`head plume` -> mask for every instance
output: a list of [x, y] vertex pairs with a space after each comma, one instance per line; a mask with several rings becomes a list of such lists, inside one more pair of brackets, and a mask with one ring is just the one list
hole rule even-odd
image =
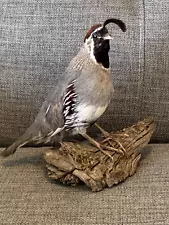
[[104, 25], [100, 24], [93, 25], [87, 33], [84, 39], [84, 41], [88, 38], [89, 38], [92, 33], [97, 29], [100, 27], [105, 28], [107, 24], [108, 25], [110, 23], [114, 23], [118, 25], [123, 32], [127, 31], [126, 30], [126, 26], [125, 23], [121, 20], [120, 19], [110, 18], [111, 19], [107, 19], [103, 24]]
[[124, 22], [122, 20], [118, 19], [110, 18], [111, 19], [107, 19], [104, 23], [103, 26], [104, 28], [107, 24], [112, 23], [114, 23], [118, 25], [124, 33], [125, 31], [126, 33], [126, 26]]

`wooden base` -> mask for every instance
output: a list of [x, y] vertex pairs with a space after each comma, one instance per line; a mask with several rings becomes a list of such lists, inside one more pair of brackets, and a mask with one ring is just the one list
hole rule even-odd
[[81, 143], [65, 142], [61, 143], [61, 146], [59, 150], [47, 150], [45, 153], [44, 158], [46, 162], [47, 173], [50, 178], [54, 179], [66, 184], [76, 185], [82, 181], [90, 188], [94, 191], [100, 191], [107, 187], [111, 187], [116, 184], [124, 180], [128, 177], [133, 175], [135, 172], [141, 157], [141, 154], [139, 150], [147, 145], [155, 129], [156, 124], [152, 118], [147, 118], [143, 120], [132, 126], [116, 132], [115, 133], [111, 132], [108, 137], [107, 137], [100, 142], [102, 149], [109, 154], [104, 154], [104, 152], [99, 150], [88, 143], [80, 142]]

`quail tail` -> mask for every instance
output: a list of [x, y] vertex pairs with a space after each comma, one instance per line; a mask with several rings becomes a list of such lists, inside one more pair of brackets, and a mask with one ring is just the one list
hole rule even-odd
[[0, 155], [3, 157], [7, 157], [12, 154], [14, 154], [17, 149], [23, 146], [32, 140], [33, 136], [32, 134], [31, 136], [30, 130], [31, 132], [30, 126], [25, 133], [20, 137], [11, 145], [4, 150], [2, 151]]

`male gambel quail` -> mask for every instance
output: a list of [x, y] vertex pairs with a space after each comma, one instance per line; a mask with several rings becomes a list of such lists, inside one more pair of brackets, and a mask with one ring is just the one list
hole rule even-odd
[[76, 56], [71, 61], [62, 76], [62, 80], [59, 81], [42, 105], [40, 110], [33, 123], [19, 139], [1, 153], [4, 158], [14, 153], [16, 149], [28, 143], [33, 141], [37, 143], [46, 143], [52, 140], [55, 136], [62, 137], [65, 130], [73, 134], [80, 134], [99, 148], [99, 145], [96, 141], [86, 134], [86, 129], [91, 125], [95, 123], [97, 119], [101, 116], [109, 104], [112, 96], [113, 88], [112, 82], [110, 77], [109, 62], [109, 57], [108, 53], [110, 48], [109, 40], [112, 39], [107, 30], [106, 25], [110, 23], [114, 23], [118, 25], [124, 33], [126, 31], [126, 27], [123, 21], [116, 19], [108, 19], [103, 24], [99, 24], [92, 26], [85, 36], [84, 43]]

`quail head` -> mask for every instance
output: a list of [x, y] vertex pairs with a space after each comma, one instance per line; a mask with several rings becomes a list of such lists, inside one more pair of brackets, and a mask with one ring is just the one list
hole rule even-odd
[[30, 142], [41, 143], [46, 143], [57, 137], [59, 141], [63, 135], [65, 130], [71, 134], [80, 134], [99, 148], [100, 148], [96, 141], [86, 134], [86, 129], [97, 121], [97, 119], [101, 116], [108, 106], [112, 96], [113, 87], [110, 75], [109, 64], [109, 56], [108, 54], [110, 47], [109, 41], [113, 38], [110, 35], [106, 26], [110, 23], [114, 23], [118, 25], [124, 33], [126, 31], [126, 27], [123, 21], [116, 19], [108, 19], [102, 24], [93, 25], [84, 38], [84, 42], [76, 56], [72, 59], [62, 75], [62, 79], [57, 83], [42, 105], [40, 110], [33, 123], [25, 132], [23, 135], [1, 153], [2, 156], [6, 157], [15, 152], [20, 147]]

